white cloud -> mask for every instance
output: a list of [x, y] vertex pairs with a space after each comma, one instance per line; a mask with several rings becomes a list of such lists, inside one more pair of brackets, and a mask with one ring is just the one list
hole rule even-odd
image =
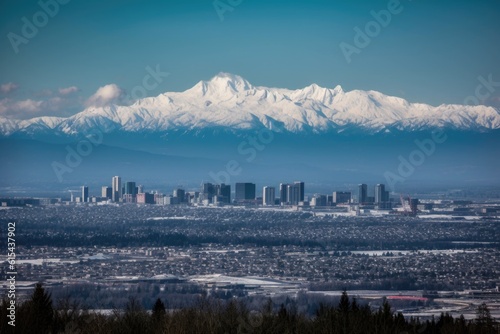
[[71, 86], [66, 88], [61, 88], [58, 90], [60, 95], [68, 95], [79, 91], [79, 88], [75, 86]]
[[8, 99], [1, 99], [0, 102], [0, 115], [7, 115], [8, 113], [9, 108], [8, 107], [9, 102]]
[[32, 117], [34, 113], [36, 113], [40, 111], [44, 102], [30, 99], [18, 101], [15, 101], [11, 99], [7, 98], [0, 100], [0, 114], [7, 116], [21, 116], [19, 115], [25, 116]]
[[11, 105], [11, 109], [15, 111], [34, 113], [41, 111], [44, 103], [44, 101], [38, 100], [27, 99], [27, 100], [18, 101]]
[[12, 117], [19, 119], [23, 119], [41, 116], [60, 116], [62, 111], [69, 106], [70, 102], [67, 100], [60, 97], [54, 97], [47, 100], [37, 100], [29, 99], [17, 101], [8, 98], [0, 99], [0, 115]]
[[86, 106], [91, 106], [100, 107], [108, 105], [117, 103], [124, 97], [125, 93], [120, 87], [115, 84], [109, 84], [99, 88], [93, 95], [88, 98], [86, 102]]
[[10, 82], [0, 85], [0, 92], [6, 94], [10, 93], [14, 91], [20, 87], [16, 84], [11, 82]]

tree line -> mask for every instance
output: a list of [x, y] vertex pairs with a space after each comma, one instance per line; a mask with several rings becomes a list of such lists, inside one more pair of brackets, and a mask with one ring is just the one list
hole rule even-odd
[[250, 333], [321, 333], [329, 334], [372, 333], [378, 334], [391, 333], [401, 334], [408, 333], [430, 334], [439, 333], [449, 333], [466, 334], [470, 333], [491, 334], [498, 333], [499, 325], [491, 316], [486, 304], [479, 305], [475, 320], [466, 320], [463, 316], [456, 318], [444, 313], [438, 318], [425, 321], [412, 318], [407, 319], [400, 313], [394, 313], [386, 299], [378, 310], [373, 310], [367, 305], [361, 305], [344, 290], [338, 304], [319, 304], [313, 316], [300, 313], [292, 306], [276, 305], [269, 298], [259, 311], [249, 310], [244, 303], [233, 300], [226, 301], [204, 297], [200, 299], [196, 306], [170, 311], [166, 310], [164, 303], [159, 297], [150, 310], [146, 310], [135, 298], [130, 298], [123, 309], [106, 314], [86, 310], [80, 306], [78, 302], [63, 298], [54, 303], [51, 295], [39, 282], [28, 300], [16, 306], [15, 327], [9, 324], [9, 301], [4, 297], [0, 306], [0, 315], [2, 319], [0, 333], [48, 334], [53, 333], [99, 334], [176, 333], [182, 334], [211, 333], [229, 334]]

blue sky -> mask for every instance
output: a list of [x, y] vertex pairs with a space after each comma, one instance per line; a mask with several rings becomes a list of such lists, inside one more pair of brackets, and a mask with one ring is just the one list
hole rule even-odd
[[[222, 71], [241, 75], [253, 84], [272, 87], [301, 88], [313, 83], [332, 88], [339, 84], [346, 90], [359, 89], [380, 91], [385, 94], [400, 96], [410, 101], [438, 105], [442, 103], [463, 103], [468, 96], [474, 95], [481, 76], [500, 83], [500, 1], [471, 1], [401, 0], [396, 13], [391, 14], [389, 23], [372, 32], [369, 42], [359, 48], [355, 42], [355, 27], [365, 32], [366, 25], [376, 21], [371, 11], [379, 12], [391, 6], [392, 1], [319, 0], [305, 1], [250, 0], [158, 1], [123, 0], [119, 1], [61, 0], [57, 13], [44, 22], [43, 10], [38, 1], [3, 0], [0, 5], [0, 115], [16, 118], [27, 118], [45, 115], [71, 115], [94, 103], [104, 104], [123, 101], [123, 97], [142, 82], [147, 73], [146, 67], [159, 69], [170, 74], [154, 88], [146, 91], [150, 97], [166, 91], [181, 91], [189, 88], [200, 80], [207, 80]], [[480, 103], [500, 107], [500, 85]], [[25, 22], [33, 23], [37, 19], [40, 26], [33, 36], [22, 34]], [[341, 48], [342, 42], [358, 48], [348, 61]], [[57, 0], [42, 0], [44, 4]]]

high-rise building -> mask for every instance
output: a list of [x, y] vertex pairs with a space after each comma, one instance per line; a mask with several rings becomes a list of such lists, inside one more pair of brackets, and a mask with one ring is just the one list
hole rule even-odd
[[333, 192], [333, 203], [337, 204], [344, 203], [350, 203], [351, 199], [351, 192]]
[[235, 190], [235, 199], [238, 200], [242, 201], [247, 200], [255, 200], [256, 190], [256, 185], [253, 183], [236, 183]]
[[418, 210], [419, 200], [420, 199], [412, 198], [409, 202], [411, 212], [413, 213], [411, 214], [416, 214]]
[[231, 203], [231, 189], [230, 185], [227, 185], [223, 183], [215, 186], [215, 191], [216, 195], [218, 198], [218, 203], [229, 204]]
[[358, 189], [358, 203], [362, 204], [367, 202], [368, 193], [367, 195], [367, 184], [359, 184]]
[[131, 195], [133, 196], [137, 195], [136, 190], [137, 190], [136, 185], [136, 183], [134, 182], [128, 181], [130, 182], [126, 182], [125, 187], [125, 194]]
[[200, 191], [199, 200], [200, 202], [207, 201], [209, 202], [207, 203], [211, 203], [214, 195], [215, 195], [215, 186], [211, 183], [203, 183], [201, 188]]
[[118, 202], [121, 198], [122, 196], [122, 192], [121, 177], [117, 176], [114, 176], [112, 179], [112, 199], [114, 202]]
[[326, 195], [326, 200], [327, 206], [332, 206], [333, 204], [333, 196], [331, 195]]
[[142, 193], [144, 193], [144, 186], [142, 185], [138, 185], [137, 188], [137, 194]]
[[155, 204], [155, 195], [150, 193], [140, 193], [138, 194], [137, 195], [137, 203], [140, 204]]
[[269, 206], [270, 205], [274, 205], [275, 203], [275, 189], [274, 187], [266, 186], [264, 187], [263, 188], [263, 205]]
[[287, 195], [287, 190], [288, 184], [286, 184], [280, 183], [279, 189], [280, 193], [280, 201], [281, 205], [285, 204], [289, 202]]
[[316, 194], [312, 199], [311, 202], [311, 206], [319, 206], [317, 207], [323, 206], [327, 206], [328, 204], [328, 197], [325, 195]]
[[102, 188], [101, 197], [109, 199], [112, 199], [112, 187], [104, 186]]
[[173, 197], [178, 199], [179, 204], [180, 203], [184, 203], [185, 201], [185, 194], [186, 194], [184, 189], [174, 189], [173, 192]]
[[81, 187], [82, 191], [81, 201], [84, 202], [89, 202], [89, 190], [87, 186], [83, 186]]
[[377, 204], [385, 202], [385, 185], [383, 184], [377, 184], [375, 187], [375, 203]]
[[199, 199], [199, 192], [197, 191], [193, 191], [195, 192], [187, 192], [186, 195], [186, 199], [189, 204], [191, 204], [198, 203]]
[[304, 193], [304, 182], [300, 181], [295, 181], [294, 184], [297, 188], [298, 186], [299, 196], [299, 202], [303, 202], [305, 198]]
[[291, 205], [298, 205], [298, 204], [300, 200], [300, 191], [299, 187], [295, 184], [288, 184], [287, 187], [287, 203]]

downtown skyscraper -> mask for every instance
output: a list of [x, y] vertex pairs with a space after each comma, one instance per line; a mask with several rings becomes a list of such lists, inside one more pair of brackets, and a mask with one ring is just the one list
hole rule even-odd
[[121, 198], [122, 196], [122, 192], [121, 177], [117, 176], [114, 176], [112, 179], [112, 199], [114, 202], [118, 202]]

